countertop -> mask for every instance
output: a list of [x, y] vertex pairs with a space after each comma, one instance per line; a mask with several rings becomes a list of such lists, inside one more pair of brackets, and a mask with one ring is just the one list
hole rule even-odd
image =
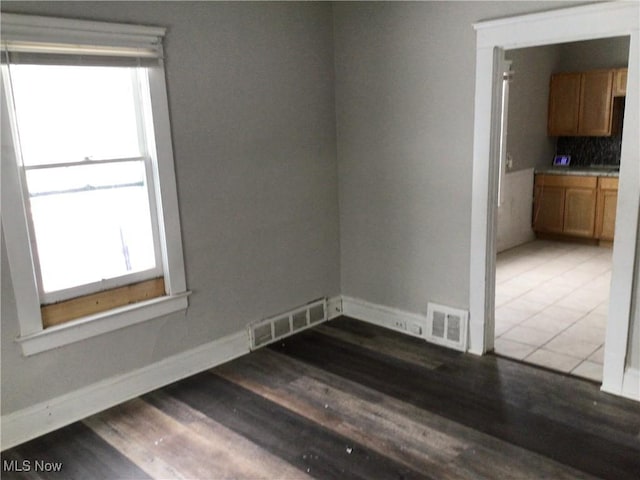
[[614, 177], [619, 177], [619, 171], [617, 168], [597, 167], [548, 167], [550, 168], [536, 169], [534, 173], [538, 174], [567, 175], [584, 176]]

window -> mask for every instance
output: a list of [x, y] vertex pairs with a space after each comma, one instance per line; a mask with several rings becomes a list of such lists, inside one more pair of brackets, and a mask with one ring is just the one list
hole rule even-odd
[[186, 294], [162, 55], [163, 29], [6, 14], [2, 18], [2, 51], [3, 225], [19, 313], [24, 353], [53, 347], [186, 307]]
[[90, 293], [106, 285], [130, 283], [136, 279], [162, 276], [153, 203], [152, 186], [147, 174], [152, 170], [143, 135], [143, 121], [138, 103], [141, 96], [140, 72], [134, 68], [31, 65], [9, 65], [25, 182], [25, 201], [30, 211], [32, 249], [37, 255], [37, 269], [41, 299], [46, 304]]

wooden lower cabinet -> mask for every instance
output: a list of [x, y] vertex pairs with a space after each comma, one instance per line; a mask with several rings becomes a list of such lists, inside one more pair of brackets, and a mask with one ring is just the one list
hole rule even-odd
[[594, 236], [596, 211], [597, 192], [595, 188], [588, 187], [584, 188], [576, 187], [570, 187], [565, 189], [565, 203], [563, 225], [563, 233], [569, 235], [590, 238]]
[[596, 237], [602, 240], [612, 241], [614, 237], [615, 225], [617, 206], [618, 178], [600, 178], [597, 195], [596, 226]]
[[565, 189], [561, 187], [549, 186], [535, 186], [535, 197], [533, 223], [534, 230], [539, 232], [550, 233], [563, 233]]
[[538, 174], [535, 178], [535, 192], [533, 218], [533, 228], [535, 232], [550, 234], [557, 234], [576, 237], [605, 240], [613, 240], [613, 233], [615, 226], [615, 221], [617, 197], [617, 178], [588, 176], [560, 175], [550, 175]]

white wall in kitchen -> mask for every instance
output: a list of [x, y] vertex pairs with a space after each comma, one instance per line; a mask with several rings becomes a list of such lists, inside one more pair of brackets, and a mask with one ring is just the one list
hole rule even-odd
[[500, 252], [535, 239], [531, 224], [534, 175], [534, 169], [530, 168], [505, 174], [503, 186], [504, 190], [503, 202], [498, 209], [497, 251]]

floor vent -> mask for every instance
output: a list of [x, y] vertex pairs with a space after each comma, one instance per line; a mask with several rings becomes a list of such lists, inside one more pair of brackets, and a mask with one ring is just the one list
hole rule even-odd
[[426, 339], [431, 342], [462, 351], [467, 351], [468, 312], [466, 311], [432, 303], [429, 302], [427, 312], [427, 330]]
[[253, 324], [249, 325], [250, 347], [253, 350], [262, 347], [327, 320], [327, 304], [326, 299], [321, 299], [276, 316], [262, 320]]

